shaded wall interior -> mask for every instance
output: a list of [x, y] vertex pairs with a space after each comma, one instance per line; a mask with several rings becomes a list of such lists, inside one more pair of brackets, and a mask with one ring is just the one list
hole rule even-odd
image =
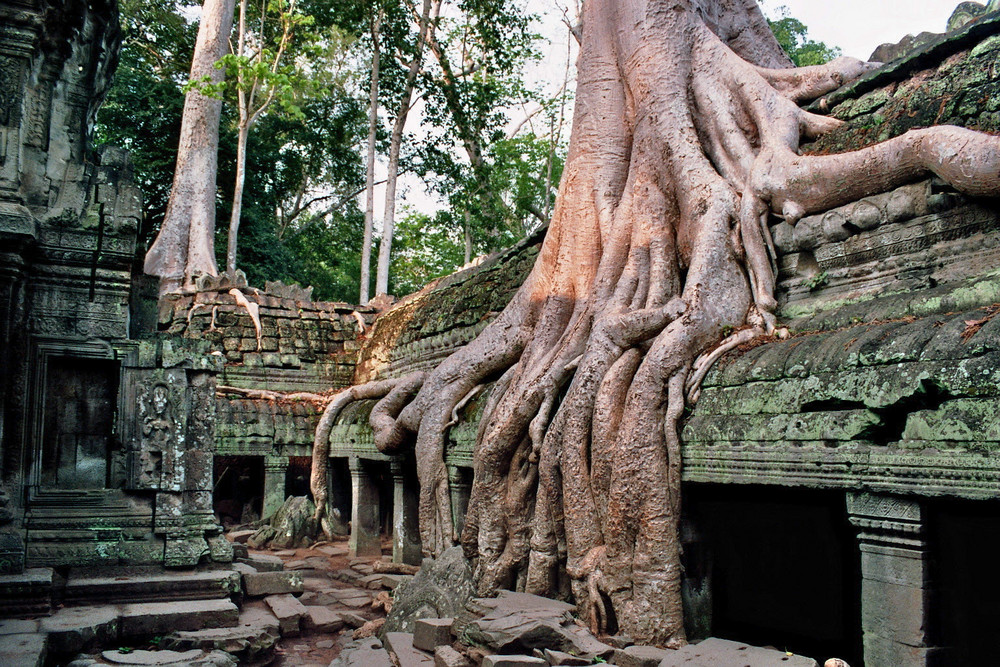
[[293, 456], [288, 458], [289, 463], [285, 476], [285, 498], [292, 496], [304, 496], [312, 499], [312, 495], [309, 482], [311, 473], [311, 457], [303, 456]]
[[854, 533], [847, 520], [844, 493], [793, 489], [693, 484], [685, 487], [685, 514], [695, 533], [693, 549], [687, 555], [687, 569], [709, 577], [710, 600], [704, 601], [710, 611], [711, 635], [758, 645], [767, 645], [816, 658], [822, 664], [828, 657], [841, 657], [853, 665], [862, 665], [860, 606], [860, 560]]
[[260, 518], [262, 509], [264, 482], [264, 462], [262, 456], [215, 456], [213, 480], [214, 492], [213, 497], [215, 514], [224, 526], [228, 526], [251, 522]]
[[56, 486], [66, 489], [111, 488], [123, 473], [120, 444], [115, 441], [114, 431], [120, 368], [115, 360], [65, 357], [53, 357], [48, 360], [46, 372], [40, 481], [43, 486]]
[[1000, 571], [997, 564], [1000, 551], [1000, 502], [939, 501], [928, 504], [929, 541], [932, 555], [931, 569], [937, 597], [933, 602], [936, 638], [934, 644], [949, 648], [946, 663], [953, 665], [982, 665], [997, 664], [997, 638], [1000, 634]]

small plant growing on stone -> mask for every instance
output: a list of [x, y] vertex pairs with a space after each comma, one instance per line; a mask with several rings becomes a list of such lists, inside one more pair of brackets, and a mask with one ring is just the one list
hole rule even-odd
[[809, 291], [813, 291], [822, 287], [829, 283], [829, 274], [825, 271], [824, 271], [804, 280], [803, 284]]

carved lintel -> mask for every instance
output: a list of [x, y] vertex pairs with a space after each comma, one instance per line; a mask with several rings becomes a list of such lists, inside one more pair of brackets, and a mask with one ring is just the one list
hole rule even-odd
[[922, 505], [918, 500], [889, 495], [862, 492], [847, 494], [847, 506], [850, 522], [859, 529], [859, 543], [876, 544], [907, 549], [922, 550], [926, 547], [924, 516]]

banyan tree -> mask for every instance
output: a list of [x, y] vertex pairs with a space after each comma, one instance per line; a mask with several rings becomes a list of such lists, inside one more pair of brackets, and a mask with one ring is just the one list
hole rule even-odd
[[[572, 598], [597, 631], [614, 619], [619, 629], [639, 641], [667, 645], [684, 642], [678, 529], [682, 469], [677, 423], [715, 357], [755, 337], [784, 334], [775, 316], [775, 251], [768, 232], [769, 215], [793, 224], [801, 218], [933, 173], [972, 196], [1000, 193], [1000, 138], [948, 126], [919, 129], [855, 152], [804, 156], [799, 145], [839, 126], [838, 120], [799, 107], [875, 67], [846, 57], [821, 66], [792, 68], [753, 0], [585, 0], [576, 104], [569, 154], [551, 224], [533, 271], [507, 307], [478, 337], [428, 373], [352, 387], [333, 400], [318, 429], [316, 452], [321, 455], [335, 414], [345, 403], [360, 398], [380, 398], [370, 417], [379, 448], [386, 453], [414, 445], [420, 483], [420, 531], [424, 551], [435, 556], [459, 537], [482, 595], [504, 588]], [[471, 391], [492, 382], [477, 435], [472, 496], [462, 535], [453, 535], [444, 458], [446, 435], [455, 408]], [[313, 489], [322, 512], [326, 495], [325, 469], [315, 466]]]

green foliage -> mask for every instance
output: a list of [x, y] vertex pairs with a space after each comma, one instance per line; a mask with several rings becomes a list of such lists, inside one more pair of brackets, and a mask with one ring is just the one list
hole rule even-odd
[[[358, 146], [364, 130], [365, 104], [352, 92], [351, 83], [357, 77], [349, 49], [352, 39], [336, 22], [338, 2], [313, 3], [322, 10], [309, 24], [309, 29], [322, 37], [310, 43], [300, 64], [313, 79], [286, 99], [295, 106], [294, 112], [260, 116], [257, 132], [250, 134], [239, 263], [253, 284], [262, 286], [267, 279], [313, 285], [316, 297], [353, 301], [359, 273], [360, 215], [351, 195], [363, 185], [363, 173]], [[121, 7], [124, 39], [115, 81], [98, 116], [95, 135], [98, 144], [109, 143], [129, 149], [144, 199], [143, 250], [151, 243], [164, 216], [172, 180], [187, 78], [198, 25], [185, 18], [185, 8], [199, 4], [188, 0], [123, 0]], [[237, 115], [232, 105], [224, 105], [220, 135], [217, 221], [228, 220], [234, 178]], [[220, 255], [225, 251], [226, 225], [217, 224], [216, 248]], [[232, 94], [235, 88], [219, 88], [218, 94]], [[312, 5], [300, 4], [304, 12]]]
[[825, 43], [814, 41], [808, 38], [808, 28], [799, 20], [789, 15], [788, 7], [782, 6], [777, 9], [778, 19], [768, 19], [768, 23], [778, 42], [796, 66], [807, 66], [823, 64], [841, 55], [841, 50], [836, 47], [829, 47]]
[[462, 265], [464, 252], [464, 242], [461, 222], [455, 219], [456, 212], [450, 210], [441, 210], [434, 217], [415, 211], [406, 211], [398, 223], [394, 240], [392, 258], [393, 270], [390, 275], [390, 293], [405, 295], [416, 291], [435, 278], [450, 274]]

